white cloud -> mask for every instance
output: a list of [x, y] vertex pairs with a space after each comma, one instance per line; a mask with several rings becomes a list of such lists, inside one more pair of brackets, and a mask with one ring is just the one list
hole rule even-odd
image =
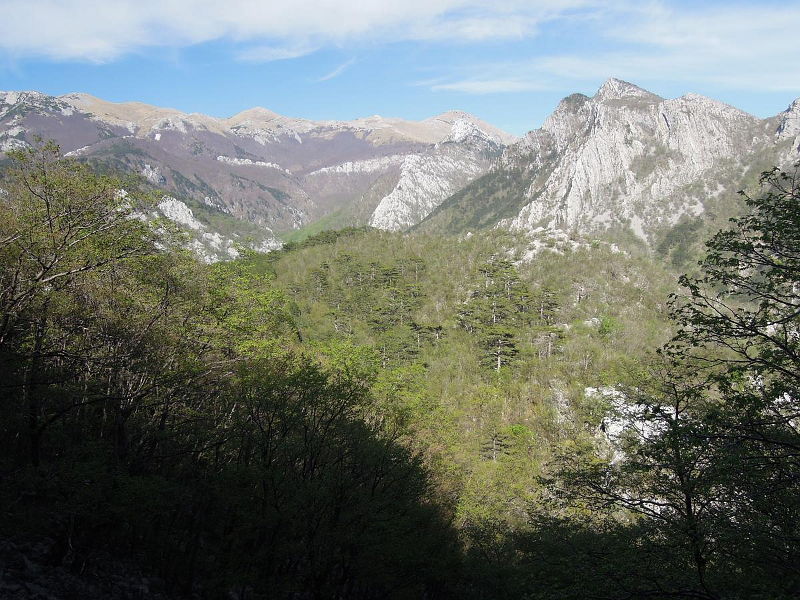
[[268, 60], [285, 58], [298, 48], [365, 40], [381, 42], [408, 40], [430, 40], [471, 41], [534, 35], [538, 23], [584, 4], [589, 0], [497, 0], [492, 3], [476, 0], [227, 0], [79, 0], [3, 0], [3, 17], [0, 21], [0, 48], [18, 56], [43, 56], [56, 59], [74, 59], [106, 62], [132, 51], [155, 46], [179, 47], [221, 39], [254, 46], [241, 52], [243, 57], [253, 61], [261, 54]]
[[334, 69], [325, 75], [317, 79], [316, 81], [319, 82], [327, 81], [335, 78], [342, 74], [346, 70], [355, 63], [355, 59], [351, 59], [338, 66]]
[[[716, 85], [738, 90], [783, 91], [800, 89], [800, 62], [794, 58], [800, 24], [800, 1], [754, 3], [723, 1], [671, 4], [665, 0], [336, 0], [52, 0], [1, 0], [3, 17], [0, 21], [0, 54], [4, 49], [7, 58], [34, 56], [63, 60], [111, 61], [125, 54], [152, 47], [178, 48], [216, 40], [232, 41], [234, 57], [247, 61], [270, 61], [297, 58], [327, 47], [342, 49], [354, 44], [377, 45], [401, 41], [424, 41], [466, 44], [497, 41], [512, 42], [540, 37], [542, 43], [509, 46], [510, 58], [449, 68], [427, 86], [435, 90], [483, 94], [575, 87], [579, 83], [595, 82], [612, 75], [645, 84], [649, 82]], [[340, 75], [349, 65], [321, 77], [323, 81]], [[421, 67], [439, 69], [443, 66], [432, 64]]]
[[731, 4], [719, 5], [698, 4], [691, 8], [673, 8], [662, 2], [651, 2], [636, 6], [623, 2], [613, 3], [601, 10], [585, 12], [579, 25], [586, 28], [586, 38], [592, 40], [590, 50], [574, 51], [556, 49], [523, 59], [476, 64], [458, 70], [448, 79], [439, 78], [429, 86], [434, 90], [447, 90], [478, 94], [573, 87], [579, 82], [593, 82], [613, 76], [640, 83], [648, 82], [714, 85], [726, 89], [770, 92], [781, 91], [800, 92], [800, 63], [794, 56], [800, 25], [800, 3], [795, 1], [789, 4], [753, 6]]

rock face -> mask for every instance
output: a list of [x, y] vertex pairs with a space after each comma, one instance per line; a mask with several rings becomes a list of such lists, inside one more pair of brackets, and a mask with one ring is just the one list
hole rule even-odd
[[798, 155], [800, 155], [800, 99], [797, 99], [790, 105], [788, 109], [774, 118], [777, 122], [776, 131], [776, 135], [779, 140], [789, 143], [788, 147], [784, 149], [784, 156], [786, 161], [797, 160]]
[[53, 97], [36, 92], [0, 92], [0, 152], [26, 147], [36, 136], [57, 141], [65, 153], [141, 174], [148, 181], [176, 198], [217, 210], [229, 216], [258, 225], [268, 232], [290, 230], [327, 217], [336, 225], [369, 223], [386, 229], [404, 229], [420, 221], [443, 200], [486, 171], [514, 137], [462, 112], [450, 112], [419, 122], [375, 116], [348, 122], [303, 120], [282, 116], [261, 107], [247, 110], [225, 120], [137, 103], [111, 103], [82, 93]]
[[[494, 169], [441, 205], [422, 226], [430, 228], [465, 229], [498, 225], [524, 231], [553, 228], [584, 234], [611, 229], [629, 230], [644, 241], [652, 241], [654, 232], [673, 226], [682, 218], [692, 218], [706, 211], [709, 200], [733, 194], [756, 176], [759, 170], [774, 164], [786, 165], [800, 158], [800, 101], [796, 101], [785, 113], [764, 121], [730, 106], [693, 93], [674, 99], [665, 99], [624, 81], [609, 79], [592, 98], [577, 94], [565, 98], [540, 129], [530, 132], [521, 141], [508, 147]], [[493, 207], [477, 209], [487, 197], [495, 196]], [[463, 215], [478, 214], [482, 217], [464, 220]]]
[[499, 140], [491, 137], [466, 119], [460, 119], [454, 122], [451, 134], [447, 140], [423, 153], [406, 156], [400, 165], [400, 174], [397, 184], [391, 192], [382, 198], [371, 216], [370, 225], [381, 229], [396, 230], [406, 229], [418, 223], [447, 198], [473, 180], [487, 171], [490, 165], [490, 160], [502, 150]]
[[157, 205], [158, 214], [154, 212], [150, 217], [163, 216], [182, 227], [188, 236], [188, 246], [202, 260], [208, 263], [237, 258], [240, 254], [238, 246], [247, 246], [252, 249], [262, 252], [267, 252], [281, 247], [281, 243], [271, 236], [263, 236], [259, 239], [252, 238], [245, 244], [239, 233], [232, 233], [233, 237], [212, 230], [196, 218], [192, 210], [183, 201], [165, 195]]

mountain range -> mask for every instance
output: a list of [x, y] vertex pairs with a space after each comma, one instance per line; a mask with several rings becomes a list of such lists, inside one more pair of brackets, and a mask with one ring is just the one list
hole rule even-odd
[[196, 245], [209, 259], [235, 253], [236, 223], [247, 224], [246, 233], [260, 249], [270, 249], [294, 230], [367, 224], [386, 230], [414, 229], [460, 234], [497, 226], [524, 232], [554, 231], [583, 235], [615, 232], [654, 246], [676, 227], [710, 215], [724, 214], [737, 202], [736, 191], [755, 182], [760, 171], [774, 165], [786, 167], [800, 159], [800, 99], [776, 116], [762, 120], [724, 103], [694, 94], [667, 100], [625, 81], [609, 78], [592, 97], [574, 93], [563, 100], [542, 126], [519, 139], [463, 112], [451, 111], [419, 122], [376, 116], [350, 121], [313, 121], [282, 116], [259, 107], [222, 119], [134, 102], [114, 103], [78, 93], [55, 97], [35, 92], [0, 92], [0, 152], [27, 146], [36, 136], [55, 140], [67, 154], [140, 175], [166, 194], [159, 210], [198, 233]]

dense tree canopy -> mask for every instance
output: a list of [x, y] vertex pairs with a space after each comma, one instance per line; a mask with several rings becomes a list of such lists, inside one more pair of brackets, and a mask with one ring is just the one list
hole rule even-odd
[[247, 251], [232, 262], [204, 265], [183, 249], [181, 234], [153, 216], [150, 199], [131, 181], [100, 175], [46, 145], [16, 155], [0, 181], [0, 387], [0, 538], [43, 539], [52, 564], [79, 572], [108, 556], [127, 557], [156, 575], [172, 596], [210, 598], [607, 598], [781, 599], [800, 595], [800, 480], [797, 385], [800, 194], [796, 177], [776, 170], [764, 174], [762, 191], [746, 198], [749, 211], [711, 239], [696, 275], [679, 279], [650, 256], [597, 240], [531, 254], [531, 240], [501, 231], [457, 239], [419, 233], [407, 236], [363, 228], [324, 232], [265, 255]]

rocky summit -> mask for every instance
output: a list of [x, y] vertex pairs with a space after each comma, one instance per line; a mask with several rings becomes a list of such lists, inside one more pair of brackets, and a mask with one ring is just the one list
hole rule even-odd
[[578, 93], [564, 98], [542, 126], [508, 148], [490, 171], [440, 205], [421, 227], [459, 232], [495, 226], [531, 232], [543, 228], [585, 233], [614, 229], [628, 230], [644, 241], [651, 242], [658, 232], [704, 213], [715, 202], [729, 203], [738, 191], [757, 178], [759, 171], [774, 165], [789, 166], [800, 158], [800, 102], [796, 101], [783, 113], [763, 120], [721, 102], [695, 94], [667, 100], [625, 81], [609, 78], [592, 98]]

